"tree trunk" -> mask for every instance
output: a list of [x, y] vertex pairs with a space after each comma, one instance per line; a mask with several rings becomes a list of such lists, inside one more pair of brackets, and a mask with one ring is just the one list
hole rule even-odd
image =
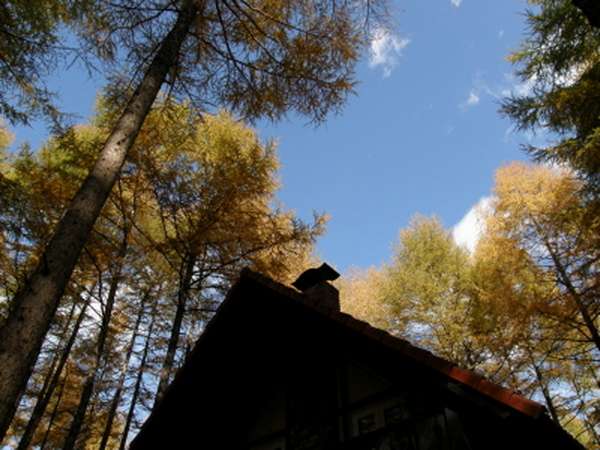
[[120, 401], [122, 392], [124, 387], [128, 368], [138, 334], [139, 328], [144, 312], [145, 304], [150, 294], [150, 290], [148, 290], [140, 302], [139, 312], [134, 327], [124, 360], [122, 369], [110, 407], [105, 427], [100, 445], [98, 450], [104, 450], [107, 446], [116, 412]]
[[58, 365], [52, 375], [51, 380], [44, 394], [36, 404], [18, 445], [17, 450], [24, 450], [28, 448], [30, 443], [56, 388], [59, 383], [61, 374], [66, 364], [80, 327], [85, 316], [86, 310], [90, 302], [90, 296], [85, 301], [72, 330], [68, 340], [61, 354]]
[[123, 236], [117, 257], [117, 266], [112, 276], [108, 295], [100, 329], [98, 335], [98, 339], [96, 349], [96, 356], [94, 362], [94, 366], [86, 378], [77, 409], [75, 413], [66, 439], [63, 448], [69, 450], [74, 448], [82, 426], [84, 421], [85, 415], [92, 396], [96, 380], [101, 369], [102, 362], [105, 358], [105, 346], [114, 307], [117, 291], [121, 281], [125, 257], [127, 252], [130, 227], [127, 225], [123, 232]]
[[56, 227], [56, 231], [40, 258], [40, 262], [23, 289], [15, 295], [9, 315], [0, 331], [0, 441], [4, 438], [26, 385], [59, 302], [83, 247], [102, 208], [117, 179], [128, 152], [132, 146], [169, 70], [176, 62], [179, 51], [197, 12], [197, 2], [187, 0], [170, 32], [166, 36], [140, 84], [134, 93], [103, 147], [94, 166]]
[[177, 305], [164, 362], [160, 374], [160, 379], [154, 403], [154, 409], [160, 401], [169, 383], [173, 368], [180, 337], [182, 324], [185, 313], [193, 273], [193, 269], [196, 261], [196, 257], [188, 254], [183, 263], [183, 269], [180, 278], [177, 299]]
[[534, 369], [535, 375], [536, 373], [536, 378], [541, 390], [550, 414], [550, 415], [555, 422], [560, 425], [560, 421], [553, 401], [550, 392], [541, 372], [539, 368], [531, 357], [531, 363]]
[[38, 401], [45, 396], [48, 391], [55, 370], [61, 359], [61, 354], [58, 347], [64, 343], [70, 328], [75, 312], [77, 308], [77, 302], [73, 301], [69, 312], [67, 320], [64, 325], [60, 333], [59, 340], [57, 348], [53, 351], [54, 355], [52, 363], [44, 382], [43, 386], [38, 397]]
[[59, 391], [57, 399], [49, 419], [47, 427], [42, 441], [40, 445], [40, 450], [44, 450], [45, 447], [50, 434], [51, 429], [57, 416], [60, 404], [64, 391], [65, 385], [69, 374], [66, 374], [59, 388]]
[[[572, 387], [576, 394], [579, 405], [577, 409], [578, 415], [584, 423], [585, 428], [590, 435], [593, 439], [598, 447], [600, 449], [600, 437], [596, 431], [595, 428], [597, 424], [597, 420], [590, 421], [588, 413], [585, 402], [586, 391], [582, 392], [581, 388], [577, 381], [577, 377], [572, 375], [571, 379], [569, 380]], [[591, 369], [591, 373], [595, 379], [595, 370]]]
[[74, 415], [67, 436], [63, 445], [63, 449], [73, 450], [74, 449], [83, 423], [88, 404], [93, 392], [96, 370], [93, 370], [92, 374], [87, 376], [80, 397], [80, 402]]
[[137, 377], [131, 398], [130, 404], [123, 432], [121, 437], [121, 441], [119, 446], [119, 450], [124, 450], [126, 445], [130, 427], [134, 414], [141, 387], [143, 376], [145, 372], [150, 344], [155, 321], [157, 306], [157, 302], [156, 300], [151, 313], [151, 317], [146, 340], [142, 354], [140, 365], [137, 371]]
[[591, 26], [596, 28], [600, 28], [600, 2], [597, 0], [572, 0], [573, 5], [580, 10], [587, 19]]
[[43, 402], [45, 398], [50, 399], [57, 384], [52, 382], [56, 379], [57, 367], [59, 376], [66, 358], [64, 351], [60, 353], [58, 347], [64, 343], [77, 307], [77, 302], [73, 301], [69, 313], [68, 318], [60, 333], [59, 340], [57, 347], [53, 352], [52, 362], [49, 368], [42, 387], [39, 393], [34, 407], [18, 445], [17, 450], [21, 450], [27, 448], [41, 418], [45, 411], [47, 403]]

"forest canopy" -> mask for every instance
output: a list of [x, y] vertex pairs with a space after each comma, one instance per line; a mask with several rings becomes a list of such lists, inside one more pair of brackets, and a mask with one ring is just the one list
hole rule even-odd
[[[385, 0], [158, 0], [134, 2], [123, 0], [9, 0], [0, 5], [0, 442], [12, 448], [125, 448], [162, 396], [243, 267], [249, 267], [287, 285], [305, 269], [319, 264], [316, 240], [325, 233], [328, 215], [315, 212], [311, 221], [278, 201], [281, 167], [275, 142], [261, 139], [252, 124], [289, 118], [319, 125], [341, 111], [358, 86], [357, 67], [366, 51], [401, 51], [408, 41], [395, 39], [391, 4]], [[507, 57], [524, 87], [501, 99], [499, 113], [519, 131], [538, 133], [544, 140], [528, 139], [521, 160], [497, 166], [492, 191], [485, 208], [476, 211], [479, 232], [472, 250], [461, 245], [437, 216], [416, 214], [399, 232], [386, 263], [348, 270], [337, 283], [344, 311], [545, 405], [550, 417], [589, 449], [600, 448], [600, 10], [591, 0], [529, 0], [525, 14], [526, 35]], [[93, 117], [76, 123], [61, 109], [48, 80], [75, 64], [104, 82]], [[37, 149], [15, 139], [12, 126], [37, 124], [40, 119], [48, 122], [51, 133]], [[379, 124], [363, 131], [361, 166], [352, 177], [358, 191]], [[429, 176], [441, 165], [438, 154], [422, 170]], [[333, 179], [347, 161], [339, 159], [327, 174]], [[450, 142], [454, 125], [447, 127], [443, 140]], [[402, 148], [404, 159], [421, 150]], [[405, 197], [416, 187], [402, 184]], [[377, 160], [377, 177], [385, 171]], [[481, 100], [471, 91], [471, 104]]]

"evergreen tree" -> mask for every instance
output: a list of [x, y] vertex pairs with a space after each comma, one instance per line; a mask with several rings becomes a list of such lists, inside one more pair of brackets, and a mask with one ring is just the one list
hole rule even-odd
[[531, 90], [523, 95], [516, 95], [504, 101], [502, 111], [513, 120], [518, 128], [550, 131], [555, 138], [555, 143], [546, 147], [536, 147], [530, 146], [526, 149], [538, 160], [566, 164], [577, 172], [586, 182], [586, 187], [595, 203], [600, 195], [600, 52], [600, 28], [592, 27], [573, 3], [586, 3], [564, 0], [537, 0], [532, 2], [535, 8], [527, 12], [528, 34], [517, 51], [510, 56], [510, 60], [518, 66], [518, 74], [522, 81], [532, 86]]

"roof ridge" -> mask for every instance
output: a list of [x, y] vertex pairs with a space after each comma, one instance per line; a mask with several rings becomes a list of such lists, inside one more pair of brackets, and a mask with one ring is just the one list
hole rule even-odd
[[520, 412], [535, 418], [544, 413], [546, 409], [543, 405], [490, 380], [483, 375], [473, 370], [463, 368], [454, 363], [434, 354], [430, 351], [417, 346], [406, 339], [395, 336], [387, 331], [376, 327], [347, 313], [324, 307], [309, 301], [302, 293], [271, 278], [245, 267], [240, 274], [240, 278], [248, 277], [256, 281], [333, 320], [342, 326], [349, 328], [396, 351], [445, 375], [452, 379]]

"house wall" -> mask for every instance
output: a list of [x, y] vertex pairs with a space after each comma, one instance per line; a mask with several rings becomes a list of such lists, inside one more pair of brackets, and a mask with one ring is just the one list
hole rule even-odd
[[[394, 383], [363, 363], [343, 358], [328, 366], [326, 375], [323, 366], [306, 365], [304, 369], [296, 368], [297, 372], [284, 382], [275, 383], [263, 391], [262, 402], [256, 409], [248, 434], [248, 449], [254, 450], [324, 450], [350, 443], [360, 437], [375, 433], [397, 424], [414, 422], [419, 413], [423, 419], [418, 427], [427, 438], [416, 439], [421, 445], [420, 449], [437, 448], [436, 434], [432, 431], [442, 427], [441, 423], [456, 422], [458, 417], [450, 409], [440, 410], [436, 402], [415, 393], [403, 392], [401, 382]], [[413, 439], [412, 433], [404, 433], [407, 440]], [[443, 432], [438, 438], [448, 437]], [[333, 400], [333, 408], [327, 405]]]

